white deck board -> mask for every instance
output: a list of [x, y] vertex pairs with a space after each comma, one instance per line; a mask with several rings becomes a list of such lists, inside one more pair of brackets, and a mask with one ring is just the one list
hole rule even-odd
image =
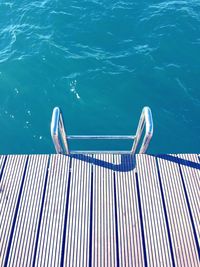
[[160, 155], [136, 155], [135, 158], [129, 155], [97, 154], [64, 156], [60, 155], [18, 155], [0, 156], [0, 266], [90, 266], [191, 266], [195, 267], [200, 265], [200, 222], [199, 218], [200, 204], [200, 160], [198, 154]]
[[150, 156], [144, 155], [136, 155], [137, 163], [136, 167], [138, 172], [139, 178], [140, 176], [139, 182], [143, 215], [145, 236], [147, 251], [147, 261], [150, 266], [155, 266], [159, 262], [161, 266], [172, 266], [172, 261], [170, 253], [169, 241], [165, 219], [164, 211], [162, 203], [162, 198], [160, 189], [159, 180], [155, 158]]
[[13, 156], [9, 156], [7, 160], [3, 175], [0, 184], [1, 192], [0, 203], [1, 207], [0, 208], [1, 212], [0, 217], [0, 251], [1, 255], [0, 260], [0, 266], [5, 262], [8, 250], [10, 250], [9, 245], [10, 235], [12, 235], [13, 226], [15, 222], [16, 207], [19, 198], [20, 188], [22, 184], [24, 169], [27, 158], [27, 156], [17, 157]]
[[[93, 227], [94, 229], [92, 239], [92, 266], [116, 266], [116, 239], [114, 211], [114, 193], [113, 195], [114, 186], [113, 171], [103, 167], [93, 164], [93, 180], [94, 184], [93, 199]], [[103, 161], [108, 162], [112, 162], [112, 155], [94, 155], [95, 160]]]
[[[187, 194], [188, 195], [189, 203], [191, 210], [192, 215], [194, 219], [193, 221], [194, 221], [195, 228], [197, 231], [197, 236], [199, 244], [200, 242], [200, 209], [199, 205], [200, 199], [200, 169], [195, 168], [191, 168], [185, 165], [181, 164], [180, 163], [180, 168], [181, 168], [185, 185]], [[190, 162], [199, 164], [200, 163], [199, 159], [197, 155], [187, 154], [180, 154], [176, 156], [179, 158], [184, 159], [186, 164], [191, 165], [191, 163]], [[189, 163], [186, 162], [190, 161], [189, 162]]]
[[[163, 186], [164, 193], [167, 209], [168, 216], [172, 238], [173, 251], [174, 251], [175, 264], [179, 266], [198, 266], [199, 263], [198, 256], [193, 233], [186, 201], [183, 189], [180, 172], [179, 170], [179, 166], [176, 162], [176, 156], [172, 155], [172, 160], [162, 159], [158, 159], [158, 163], [160, 172], [161, 179]], [[174, 157], [175, 163], [173, 160]]]
[[66, 195], [68, 182], [69, 164], [69, 157], [61, 157], [58, 155], [51, 156], [51, 158], [49, 169], [48, 179], [45, 196], [42, 217], [39, 237], [37, 250], [36, 261], [36, 266], [59, 266], [62, 244], [62, 236], [64, 224], [64, 214], [66, 201]]
[[73, 159], [71, 167], [71, 180], [69, 200], [69, 204], [68, 217], [66, 229], [66, 239], [64, 261], [64, 266], [80, 266], [80, 264], [83, 266], [88, 266], [89, 258], [89, 237], [90, 215], [90, 205], [91, 183], [91, 166], [88, 162], [81, 161], [78, 156], [76, 159]]
[[[120, 266], [144, 266], [144, 257], [143, 253], [141, 233], [140, 228], [141, 228], [139, 216], [137, 196], [136, 181], [136, 170], [135, 169], [125, 172], [115, 172], [116, 185], [117, 207], [118, 224], [119, 242], [119, 256]], [[115, 164], [124, 164], [123, 169], [130, 164], [129, 159], [122, 163], [122, 155], [113, 155]]]
[[24, 186], [22, 194], [14, 232], [13, 240], [9, 257], [8, 264], [12, 263], [12, 265], [17, 266], [30, 266], [36, 237], [35, 233], [37, 230], [38, 221], [39, 217], [39, 211], [42, 195], [47, 165], [48, 156], [44, 156], [39, 158], [36, 156], [30, 156], [24, 183]]

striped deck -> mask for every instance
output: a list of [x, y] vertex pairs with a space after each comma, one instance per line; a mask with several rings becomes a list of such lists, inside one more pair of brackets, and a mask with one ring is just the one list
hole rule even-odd
[[159, 266], [200, 266], [200, 203], [200, 158], [197, 154], [184, 155], [162, 155], [158, 156], [142, 155], [136, 155], [136, 159], [127, 155], [118, 155], [107, 154], [103, 155], [74, 155], [70, 157], [59, 155], [40, 155], [0, 156], [0, 266]]

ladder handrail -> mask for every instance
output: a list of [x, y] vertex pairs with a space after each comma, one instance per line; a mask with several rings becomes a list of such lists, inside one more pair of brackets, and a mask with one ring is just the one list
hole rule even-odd
[[[146, 128], [145, 134], [139, 153], [145, 153], [148, 147], [153, 134], [153, 121], [151, 111], [149, 107], [144, 107], [141, 114], [137, 130], [136, 135], [67, 135], [65, 130], [63, 117], [60, 108], [55, 107], [52, 114], [51, 127], [51, 134], [54, 145], [57, 153], [61, 154], [82, 153], [88, 153], [88, 151], [70, 151], [69, 149], [68, 140], [133, 140], [134, 142], [131, 151], [127, 151], [127, 153], [135, 154], [142, 134], [145, 124]], [[90, 153], [105, 153], [105, 151], [90, 151]], [[125, 151], [116, 151], [116, 153], [120, 153]]]
[[151, 139], [153, 135], [153, 120], [151, 110], [149, 107], [144, 107], [141, 114], [136, 133], [136, 137], [132, 147], [131, 152], [133, 154], [135, 154], [144, 129], [144, 126], [146, 126], [145, 133], [141, 147], [139, 151], [140, 155], [141, 154], [146, 152], [149, 145]]
[[[69, 154], [70, 153], [68, 144], [67, 139], [66, 131], [65, 130], [64, 123], [61, 111], [60, 110], [58, 107], [55, 107], [52, 114], [51, 127], [51, 134], [54, 145], [57, 153], [62, 154], [67, 153], [65, 154]], [[60, 142], [59, 133], [61, 137], [61, 140]], [[62, 141], [63, 144], [64, 145], [62, 146], [61, 142]], [[63, 149], [63, 146], [65, 147]]]
[[136, 136], [120, 135], [68, 135], [68, 137], [66, 138], [73, 140], [133, 140], [137, 137]]

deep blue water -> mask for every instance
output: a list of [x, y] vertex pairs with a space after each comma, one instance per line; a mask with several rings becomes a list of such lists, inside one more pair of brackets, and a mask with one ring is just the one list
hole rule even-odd
[[[134, 134], [142, 108], [145, 104], [151, 107], [154, 119], [154, 136], [148, 152], [154, 153], [199, 152], [200, 142], [200, 0], [172, 1], [146, 0], [140, 1], [127, 0], [123, 1], [99, 0], [78, 1], [54, 0], [37, 1], [27, 0], [0, 1], [0, 154], [9, 153], [54, 153], [49, 128], [53, 106], [59, 106], [63, 111], [68, 134]], [[76, 148], [128, 149], [130, 144], [113, 142], [111, 144], [102, 141], [99, 145], [92, 143], [75, 144]]]

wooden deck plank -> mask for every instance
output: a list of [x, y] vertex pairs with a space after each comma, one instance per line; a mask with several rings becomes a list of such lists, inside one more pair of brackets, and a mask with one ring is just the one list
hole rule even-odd
[[138, 178], [140, 190], [143, 215], [144, 223], [145, 239], [147, 244], [146, 246], [147, 256], [147, 261], [150, 266], [172, 266], [172, 259], [170, 253], [170, 248], [167, 230], [164, 211], [162, 203], [162, 199], [159, 182], [159, 179], [157, 171], [156, 161], [155, 157], [146, 155], [136, 155], [136, 167], [138, 174]]
[[4, 167], [7, 159], [7, 157], [5, 155], [0, 155], [0, 182], [3, 174]]
[[199, 266], [198, 256], [193, 233], [186, 201], [184, 194], [179, 167], [176, 160], [176, 156], [170, 155], [158, 159], [158, 163], [161, 181], [162, 183], [167, 210], [168, 217], [172, 239], [173, 250], [174, 252], [175, 264], [178, 266]]
[[108, 154], [94, 155], [64, 155], [26, 155], [0, 156], [0, 266], [6, 266], [138, 266], [199, 266], [200, 256], [199, 252], [200, 230], [199, 212], [200, 162], [199, 155], [137, 155], [135, 166], [133, 156]]
[[42, 194], [42, 188], [43, 188], [46, 171], [47, 166], [48, 156], [37, 157], [37, 155], [29, 156], [29, 165], [28, 163], [21, 199], [14, 232], [13, 237], [13, 241], [11, 246], [9, 258], [8, 265], [17, 266], [30, 266], [32, 262], [33, 256], [34, 247], [35, 239], [36, 235], [35, 234], [37, 227], [39, 215], [39, 210]]
[[193, 163], [199, 164], [199, 166], [200, 166], [200, 162], [198, 156], [194, 154], [178, 154], [176, 158], [180, 159], [184, 160], [183, 162], [179, 160], [180, 168], [181, 168], [186, 192], [188, 199], [189, 203], [189, 207], [187, 207], [191, 209], [191, 215], [193, 219], [195, 230], [197, 234], [198, 243], [200, 244], [200, 217], [199, 219], [200, 213], [199, 203], [200, 201], [200, 167], [198, 169], [195, 164], [193, 167]]
[[62, 239], [64, 224], [65, 206], [66, 200], [69, 170], [69, 157], [65, 156], [57, 155], [52, 155], [49, 168], [48, 178], [45, 195], [44, 203], [42, 215], [41, 225], [39, 230], [39, 237], [37, 249], [35, 265], [38, 266], [58, 266], [60, 265], [62, 245]]
[[93, 224], [92, 247], [92, 266], [116, 266], [116, 237], [114, 211], [114, 196], [113, 192], [114, 188], [113, 171], [109, 169], [104, 167], [104, 162], [108, 163], [112, 161], [111, 155], [94, 155], [93, 176], [94, 185], [93, 194]]
[[65, 247], [64, 266], [88, 266], [89, 258], [89, 237], [90, 215], [90, 206], [91, 184], [91, 172], [92, 166], [88, 163], [81, 160], [81, 156], [80, 155], [75, 158], [72, 157], [71, 172], [71, 182], [69, 200], [69, 209], [67, 221], [66, 234], [67, 242], [66, 240]]
[[116, 187], [117, 207], [118, 225], [119, 247], [119, 260], [120, 266], [144, 266], [144, 259], [142, 243], [141, 232], [141, 228], [138, 208], [138, 204], [136, 184], [136, 176], [135, 169], [128, 171], [127, 172], [125, 168], [130, 164], [131, 157], [126, 157], [126, 161], [122, 163], [122, 155], [113, 155], [114, 163], [118, 165], [123, 164], [120, 172], [116, 171], [115, 174]]
[[20, 189], [22, 185], [23, 179], [23, 175], [26, 162], [28, 156], [8, 156], [0, 184], [1, 192], [1, 201], [0, 199], [1, 206], [0, 225], [1, 223], [0, 232], [0, 251], [1, 255], [0, 260], [0, 265], [4, 264], [6, 260], [6, 255], [7, 255], [12, 237], [12, 232], [14, 228], [16, 214], [18, 209], [17, 204], [19, 200], [20, 196]]

